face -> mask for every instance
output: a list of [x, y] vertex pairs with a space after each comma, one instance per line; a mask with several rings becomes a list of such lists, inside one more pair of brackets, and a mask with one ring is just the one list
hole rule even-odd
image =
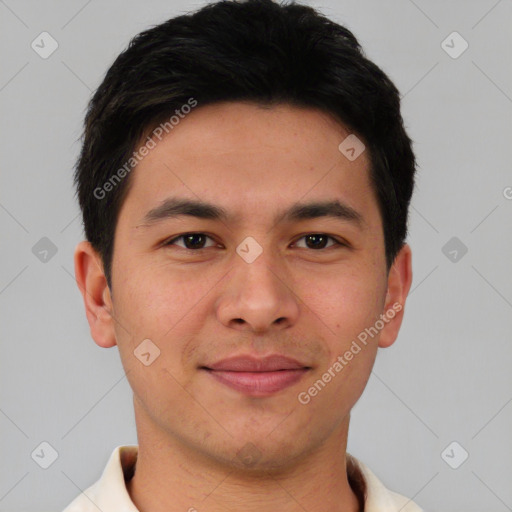
[[[242, 103], [225, 103], [196, 108], [154, 147], [131, 174], [131, 186], [119, 214], [112, 265], [112, 296], [106, 287], [89, 295], [102, 296], [113, 318], [87, 312], [93, 336], [100, 346], [117, 346], [133, 392], [138, 419], [206, 456], [234, 463], [248, 450], [262, 468], [282, 464], [317, 448], [348, 423], [349, 412], [362, 393], [371, 372], [378, 346], [390, 346], [399, 331], [401, 312], [378, 322], [397, 301], [403, 306], [410, 282], [410, 257], [407, 245], [388, 277], [386, 270], [383, 232], [377, 202], [369, 182], [369, 156], [366, 150], [352, 162], [337, 147], [350, 133], [323, 112], [282, 105], [270, 109]], [[259, 358], [277, 354], [292, 358], [305, 370], [285, 371], [290, 378], [277, 379], [237, 381], [243, 388], [225, 384], [226, 373], [206, 370], [222, 359], [243, 354]], [[222, 211], [206, 210], [176, 209], [176, 200], [208, 203]], [[87, 284], [87, 272], [76, 255], [77, 277]], [[297, 209], [298, 204], [327, 203], [331, 208]], [[295, 207], [296, 215], [285, 214]], [[371, 326], [377, 334], [367, 335]]]

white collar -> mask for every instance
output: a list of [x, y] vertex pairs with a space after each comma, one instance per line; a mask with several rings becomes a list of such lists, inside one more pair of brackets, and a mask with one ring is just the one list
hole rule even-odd
[[[99, 480], [89, 487], [67, 506], [63, 512], [96, 512], [100, 510], [104, 512], [140, 512], [133, 503], [126, 488], [125, 480], [132, 476], [138, 453], [138, 445], [121, 445], [114, 449]], [[401, 495], [387, 489], [371, 470], [364, 464], [348, 453], [347, 457], [352, 460], [363, 475], [366, 486], [366, 498], [364, 512], [424, 512], [410, 500]]]

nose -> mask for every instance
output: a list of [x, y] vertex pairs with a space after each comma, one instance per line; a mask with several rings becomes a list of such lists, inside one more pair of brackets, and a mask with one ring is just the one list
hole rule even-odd
[[262, 333], [274, 329], [283, 329], [294, 325], [297, 321], [299, 313], [299, 299], [290, 285], [286, 270], [279, 266], [273, 258], [264, 251], [254, 262], [248, 263], [240, 258], [234, 263], [234, 267], [227, 277], [222, 288], [217, 304], [217, 317], [222, 324], [230, 328], [257, 333]]

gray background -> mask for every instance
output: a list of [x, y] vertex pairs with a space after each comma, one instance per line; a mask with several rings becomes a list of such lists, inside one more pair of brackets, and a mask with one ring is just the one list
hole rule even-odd
[[[413, 251], [413, 282], [399, 339], [391, 348], [380, 350], [370, 382], [353, 412], [348, 451], [364, 461], [388, 487], [410, 497], [427, 510], [500, 512], [512, 509], [512, 324], [512, 177], [510, 159], [512, 104], [512, 2], [508, 0], [453, 1], [399, 0], [326, 0], [308, 3], [354, 31], [369, 57], [387, 72], [403, 94], [403, 115], [418, 158], [419, 177], [411, 209], [409, 242]], [[0, 46], [1, 170], [0, 221], [3, 234], [0, 273], [1, 341], [0, 427], [1, 431], [0, 511], [59, 511], [84, 489], [98, 479], [115, 445], [137, 443], [130, 392], [116, 348], [100, 349], [91, 338], [73, 268], [73, 248], [83, 237], [72, 185], [72, 167], [77, 156], [85, 105], [113, 60], [136, 32], [204, 4], [190, 1], [47, 1], [0, 0]], [[60, 46], [48, 59], [42, 59], [30, 46], [42, 31], [48, 31]], [[30, 455], [45, 440], [58, 452], [58, 458], [47, 470], [40, 467]], [[458, 58], [450, 57], [440, 44], [455, 30], [470, 44]], [[51, 240], [58, 252], [42, 256], [43, 236]], [[449, 466], [459, 464], [464, 449], [470, 457], [456, 470]], [[447, 39], [454, 52], [461, 48], [459, 41]], [[454, 440], [457, 446], [441, 455]]]

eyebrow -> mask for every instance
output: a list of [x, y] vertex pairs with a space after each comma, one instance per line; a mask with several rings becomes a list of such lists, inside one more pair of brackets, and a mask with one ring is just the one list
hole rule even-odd
[[[203, 219], [227, 222], [235, 220], [235, 216], [231, 214], [223, 207], [202, 201], [171, 197], [165, 200], [158, 206], [150, 210], [142, 219], [142, 225], [149, 226], [161, 221], [182, 216], [188, 216]], [[367, 224], [362, 214], [350, 206], [338, 200], [328, 200], [326, 201], [316, 201], [308, 203], [298, 203], [286, 210], [278, 213], [274, 219], [275, 223], [292, 222], [327, 217], [338, 219], [352, 223], [360, 228]]]

